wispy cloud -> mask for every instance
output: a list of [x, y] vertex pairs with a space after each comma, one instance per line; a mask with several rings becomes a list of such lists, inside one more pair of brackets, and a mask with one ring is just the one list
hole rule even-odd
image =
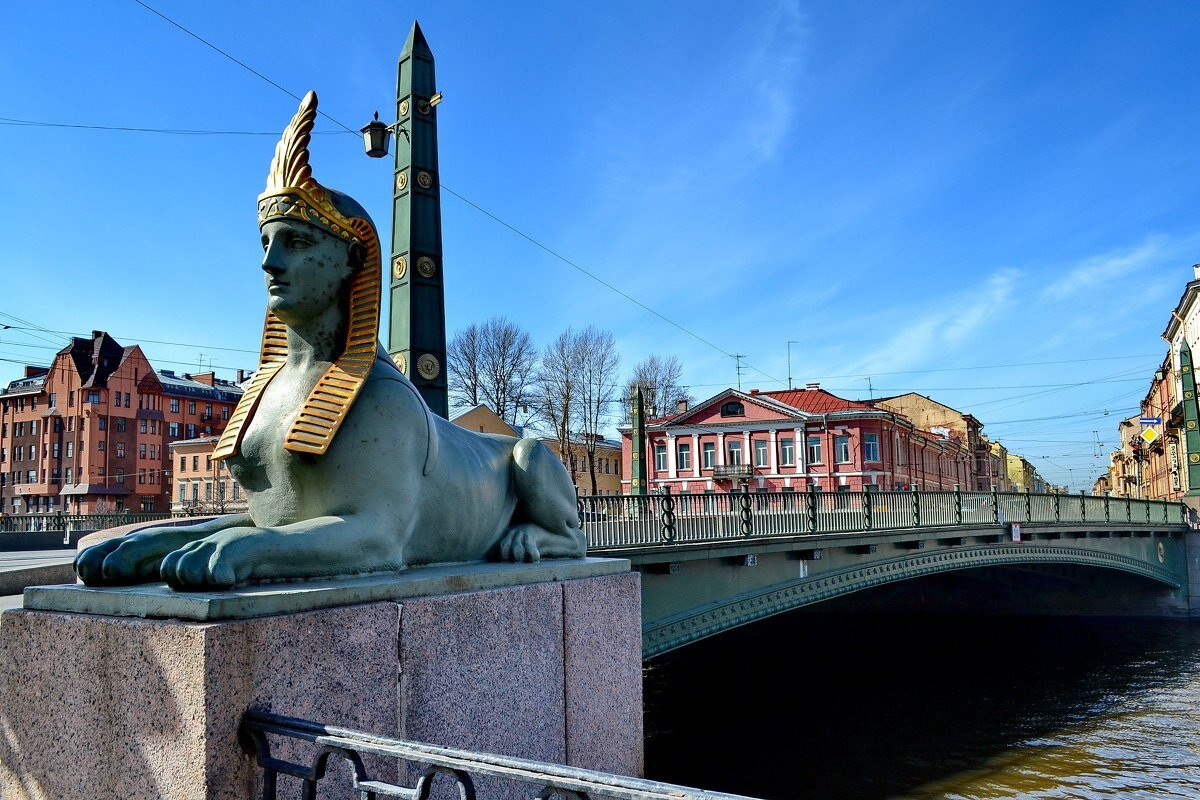
[[1195, 248], [1195, 241], [1179, 242], [1162, 235], [1151, 235], [1140, 244], [1131, 248], [1123, 248], [1086, 259], [1044, 288], [1041, 296], [1048, 300], [1060, 300], [1079, 296], [1082, 292], [1107, 291], [1113, 284], [1177, 256], [1187, 249]]
[[773, 8], [758, 47], [747, 64], [743, 78], [751, 96], [742, 100], [754, 112], [741, 122], [748, 133], [750, 146], [762, 161], [768, 161], [776, 157], [791, 125], [794, 114], [795, 82], [802, 68], [806, 27], [798, 3], [793, 0], [783, 0]]

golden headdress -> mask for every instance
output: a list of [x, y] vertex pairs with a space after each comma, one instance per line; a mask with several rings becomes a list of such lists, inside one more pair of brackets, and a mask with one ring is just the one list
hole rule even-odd
[[[365, 210], [352, 198], [321, 186], [312, 176], [308, 148], [317, 112], [317, 96], [310, 90], [277, 145], [264, 192], [258, 199], [259, 226], [276, 219], [298, 219], [365, 249], [365, 263], [351, 279], [347, 341], [341, 355], [319, 380], [289, 429], [283, 446], [291, 452], [324, 454], [368, 376], [377, 355], [377, 335], [380, 313], [380, 246], [375, 227]], [[214, 457], [221, 460], [235, 454], [265, 388], [287, 360], [287, 338], [284, 323], [268, 310], [266, 317], [258, 371], [247, 387], [215, 449]]]

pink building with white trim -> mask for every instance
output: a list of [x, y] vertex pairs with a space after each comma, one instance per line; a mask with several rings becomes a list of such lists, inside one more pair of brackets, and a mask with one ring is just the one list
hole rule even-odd
[[[908, 418], [867, 404], [841, 398], [819, 388], [819, 383], [804, 389], [766, 392], [728, 389], [697, 405], [647, 423], [647, 481], [651, 492], [669, 486], [673, 494], [737, 491], [744, 482], [753, 491], [808, 491], [815, 485], [818, 491], [890, 490], [916, 488], [924, 490], [952, 489], [957, 485], [970, 490], [970, 454], [962, 444], [950, 437], [916, 429]], [[623, 493], [630, 492], [631, 441], [629, 428], [622, 428]]]

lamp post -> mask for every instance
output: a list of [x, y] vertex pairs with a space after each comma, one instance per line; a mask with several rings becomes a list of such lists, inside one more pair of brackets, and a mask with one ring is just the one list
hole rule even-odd
[[797, 340], [787, 340], [787, 353], [788, 375], [788, 388], [789, 390], [793, 388], [791, 367], [791, 345], [799, 342]]

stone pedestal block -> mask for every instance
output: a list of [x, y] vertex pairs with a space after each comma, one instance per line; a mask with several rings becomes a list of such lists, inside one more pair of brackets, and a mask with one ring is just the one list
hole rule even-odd
[[[238, 742], [237, 727], [249, 707], [386, 735], [640, 776], [642, 769], [640, 591], [637, 574], [628, 573], [471, 591], [243, 619], [201, 622], [20, 609], [0, 616], [0, 799], [15, 800], [77, 797], [230, 800], [261, 796], [255, 766]], [[396, 781], [414, 766], [368, 761], [372, 777]], [[531, 788], [479, 782], [480, 796], [526, 797]], [[349, 782], [332, 773], [322, 784], [321, 797], [350, 798]], [[272, 752], [307, 764], [315, 753], [302, 743], [290, 743]], [[295, 795], [297, 786], [280, 781], [280, 797]]]

